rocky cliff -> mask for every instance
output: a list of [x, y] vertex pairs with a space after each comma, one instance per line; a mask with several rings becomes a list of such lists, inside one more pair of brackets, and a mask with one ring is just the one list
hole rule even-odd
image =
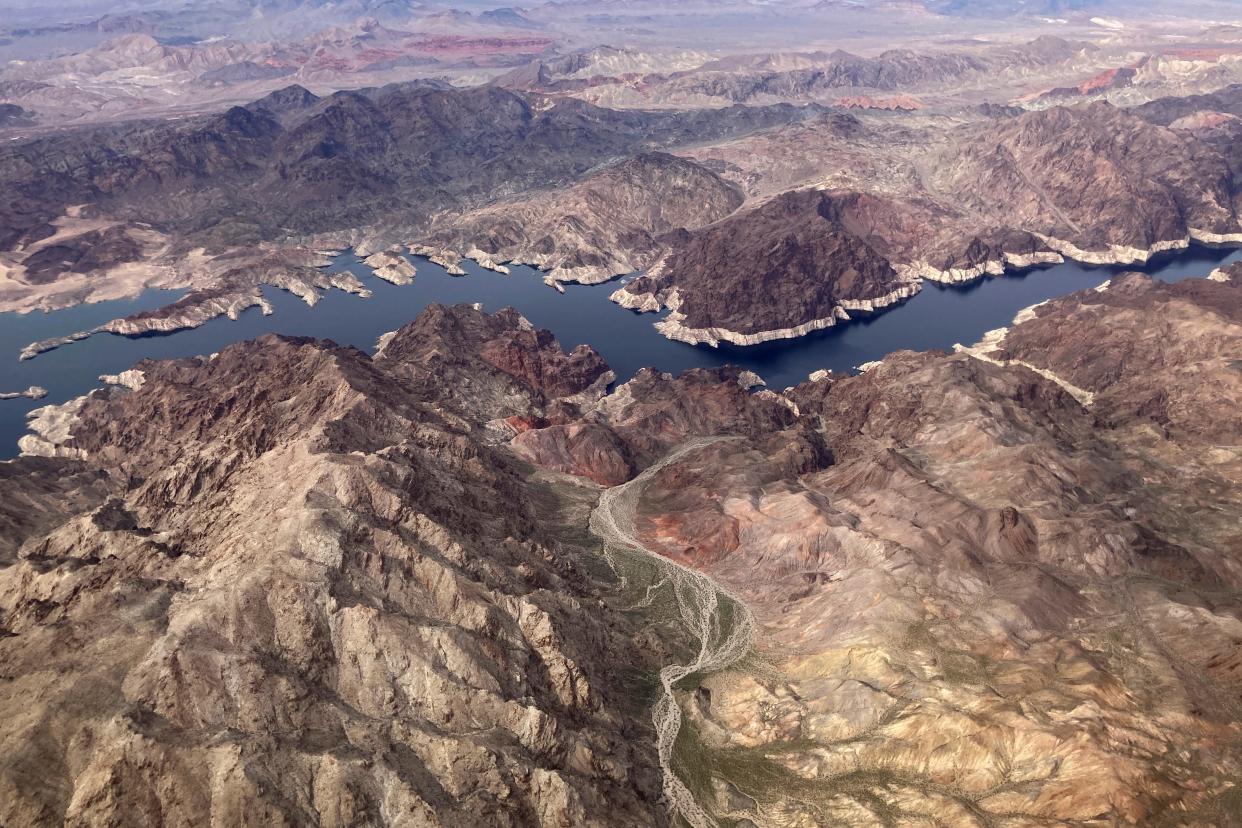
[[[456, 90], [418, 83], [317, 97], [296, 86], [221, 113], [169, 121], [85, 128], [5, 144], [0, 153], [0, 308], [72, 304], [120, 283], [131, 293], [149, 283], [216, 288], [219, 280], [201, 280], [202, 257], [241, 257], [266, 244], [295, 245], [313, 237], [334, 246], [381, 240], [415, 243], [436, 212], [471, 210], [506, 196], [567, 186], [606, 163], [649, 151], [739, 134], [808, 117], [806, 111], [790, 106], [740, 107], [706, 112], [616, 112], [574, 100], [556, 100], [489, 87]], [[714, 206], [702, 210], [682, 196], [680, 207], [673, 203], [677, 176], [708, 182], [711, 175], [666, 158], [669, 217], [633, 205], [632, 233], [661, 232], [667, 223], [711, 218], [729, 198], [727, 185], [715, 182]], [[641, 190], [648, 160], [634, 166], [636, 181], [596, 179], [621, 190]], [[542, 239], [535, 224], [525, 230], [536, 248]]]
[[[439, 393], [435, 361], [400, 359], [402, 339], [423, 329], [399, 333], [382, 361], [326, 343], [269, 337], [202, 359], [143, 364], [140, 389], [99, 392], [82, 404], [68, 436], [77, 461], [26, 458], [4, 465], [0, 662], [4, 662], [0, 819], [6, 824], [196, 824], [207, 818], [243, 824], [664, 824], [644, 700], [649, 692], [650, 637], [614, 602], [574, 520], [586, 521], [581, 487], [550, 481], [479, 439], [479, 427]], [[531, 414], [531, 402], [577, 392], [592, 379], [546, 339], [531, 340], [514, 315], [490, 318], [466, 307], [436, 312], [469, 330], [454, 346], [481, 350], [496, 368], [459, 380], [512, 388], [510, 414]]]
[[445, 229], [431, 231], [426, 244], [486, 262], [508, 262], [534, 265], [548, 272], [547, 278], [554, 281], [598, 282], [639, 270], [651, 264], [661, 249], [659, 238], [676, 230], [697, 229], [721, 220], [739, 208], [744, 200], [739, 190], [710, 171], [690, 161], [662, 153], [646, 153], [612, 166], [556, 193], [505, 201], [458, 216], [447, 216], [440, 220]]
[[629, 283], [613, 299], [634, 308], [645, 296], [653, 297], [649, 307], [672, 306], [674, 315], [657, 325], [667, 336], [691, 342], [724, 340], [742, 344], [796, 336], [849, 319], [848, 310], [874, 310], [914, 294], [918, 285], [900, 277], [882, 253], [888, 244], [872, 230], [874, 218], [860, 219], [862, 213], [892, 211], [887, 204], [858, 194], [805, 191], [783, 195], [757, 208], [671, 242], [672, 249], [651, 272]]
[[[513, 313], [435, 307], [387, 339], [377, 357], [313, 340], [266, 337], [207, 358], [141, 364], [127, 382], [45, 415], [40, 456], [3, 464], [0, 562], [2, 819], [6, 824], [262, 822], [341, 824], [653, 825], [672, 818], [747, 820], [755, 825], [937, 823], [1235, 824], [1242, 753], [1237, 704], [1240, 476], [1237, 442], [1242, 342], [1238, 279], [1228, 272], [1169, 286], [1136, 275], [1023, 312], [1011, 327], [957, 353], [895, 353], [856, 377], [825, 374], [778, 394], [733, 368], [668, 376], [650, 370], [606, 395], [607, 368], [589, 347], [568, 352]], [[668, 766], [694, 801], [666, 799], [650, 716], [662, 667], [691, 661], [740, 612], [755, 625], [745, 657], [676, 681], [669, 692], [681, 715]], [[609, 568], [586, 529], [601, 487], [636, 481], [625, 493], [635, 550]], [[711, 585], [728, 599], [687, 609]]]

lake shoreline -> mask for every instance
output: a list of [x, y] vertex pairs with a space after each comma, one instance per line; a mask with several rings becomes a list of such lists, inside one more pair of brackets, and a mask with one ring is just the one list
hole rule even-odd
[[[537, 269], [514, 266], [507, 275], [464, 260], [465, 279], [426, 259], [415, 259], [417, 274], [409, 284], [397, 285], [381, 279], [350, 250], [336, 255], [325, 275], [354, 276], [371, 295], [368, 299], [336, 289], [325, 290], [312, 307], [299, 297], [278, 288], [264, 287], [261, 294], [271, 313], [261, 305], [208, 319], [194, 327], [170, 331], [99, 334], [19, 363], [17, 355], [29, 343], [105, 327], [110, 321], [161, 308], [177, 295], [155, 288], [134, 298], [29, 315], [0, 314], [0, 366], [0, 388], [46, 387], [49, 405], [63, 403], [100, 386], [98, 376], [119, 374], [142, 360], [211, 354], [230, 344], [271, 332], [328, 339], [373, 353], [379, 337], [413, 320], [428, 304], [482, 303], [489, 312], [511, 305], [537, 326], [550, 329], [566, 349], [585, 343], [596, 347], [623, 383], [644, 366], [675, 374], [690, 368], [733, 364], [756, 373], [775, 389], [797, 384], [818, 370], [849, 371], [897, 350], [951, 350], [955, 344], [977, 342], [986, 331], [1006, 325], [1021, 308], [1097, 285], [1120, 272], [1136, 270], [1170, 281], [1193, 276], [1206, 277], [1226, 262], [1242, 259], [1242, 249], [1196, 244], [1188, 249], [1160, 254], [1144, 265], [1045, 264], [964, 284], [924, 283], [920, 292], [878, 312], [853, 314], [850, 321], [799, 337], [746, 345], [721, 342], [714, 349], [666, 339], [653, 324], [667, 318], [667, 311], [654, 315], [628, 310], [607, 299], [619, 280], [592, 285], [566, 284], [564, 294], [549, 289]], [[0, 405], [0, 459], [15, 456], [17, 440], [27, 431], [26, 416], [41, 404], [23, 397]]]

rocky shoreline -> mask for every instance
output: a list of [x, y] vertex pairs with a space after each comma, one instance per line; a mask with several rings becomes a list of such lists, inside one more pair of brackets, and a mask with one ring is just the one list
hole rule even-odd
[[[265, 286], [284, 290], [313, 308], [322, 298], [322, 291], [336, 289], [365, 298], [372, 294], [354, 275], [346, 271], [329, 273], [325, 269], [331, 262], [332, 251], [295, 247], [277, 251], [268, 251], [258, 258], [233, 261], [226, 257], [220, 267], [228, 267], [216, 279], [213, 285], [192, 290], [180, 299], [166, 306], [109, 321], [90, 329], [31, 343], [22, 349], [18, 359], [28, 360], [48, 351], [104, 333], [133, 337], [154, 333], [164, 334], [198, 327], [221, 316], [236, 321], [244, 311], [258, 307], [265, 316], [273, 313], [273, 307], [262, 291]], [[376, 274], [380, 278], [399, 279], [406, 269], [385, 258], [380, 261], [386, 275]]]
[[373, 275], [398, 286], [408, 285], [412, 282], [416, 274], [416, 267], [396, 250], [387, 250], [371, 254], [363, 259], [363, 263], [372, 269]]
[[[969, 267], [938, 268], [925, 260], [893, 265], [893, 270], [904, 282], [900, 287], [873, 299], [839, 299], [829, 315], [786, 327], [747, 332], [719, 326], [701, 328], [687, 325], [681, 309], [682, 297], [677, 288], [636, 293], [626, 284], [609, 295], [609, 300], [623, 308], [640, 313], [672, 312], [653, 326], [667, 338], [689, 344], [716, 347], [722, 342], [743, 346], [796, 338], [850, 321], [850, 312], [878, 313], [916, 294], [924, 280], [963, 286], [986, 277], [1002, 277], [1013, 272], [1068, 260], [1095, 265], [1144, 264], [1158, 254], [1185, 250], [1195, 243], [1225, 246], [1242, 244], [1242, 233], [1221, 233], [1192, 229], [1185, 238], [1164, 240], [1145, 249], [1111, 244], [1107, 250], [1083, 250], [1070, 242], [1036, 233], [1031, 234], [1049, 249], [1027, 253], [1004, 253]], [[191, 329], [222, 316], [235, 320], [246, 310], [257, 307], [267, 316], [274, 310], [259, 288], [263, 283], [286, 290], [313, 307], [320, 300], [319, 289], [340, 289], [366, 298], [370, 293], [352, 274], [323, 272], [336, 250], [317, 250], [313, 254], [316, 275], [293, 272], [298, 265], [271, 266], [247, 287], [225, 287], [195, 291], [172, 305], [142, 314], [115, 319], [91, 329], [30, 343], [18, 354], [21, 361], [103, 332], [129, 337]], [[411, 255], [424, 257], [454, 275], [467, 275], [461, 264], [466, 258], [488, 269], [505, 274], [521, 262], [502, 262], [474, 247], [464, 256], [446, 248], [411, 242], [403, 246]], [[399, 286], [410, 284], [418, 270], [397, 245], [375, 251], [360, 243], [358, 251], [362, 262], [379, 278]], [[573, 279], [544, 270], [544, 282], [562, 292], [564, 280], [597, 285], [622, 275], [610, 271], [606, 278], [591, 277], [587, 267]], [[668, 262], [667, 251], [652, 262], [648, 276], [659, 274]], [[300, 247], [284, 254], [298, 257], [303, 251]]]
[[1146, 248], [1137, 248], [1125, 245], [1109, 244], [1106, 250], [1083, 250], [1070, 242], [1036, 233], [1036, 237], [1065, 257], [1082, 263], [1102, 265], [1118, 265], [1145, 264], [1152, 256], [1171, 251], [1188, 249], [1193, 238], [1193, 234], [1181, 238], [1158, 241]]
[[831, 316], [814, 320], [795, 327], [745, 334], [719, 327], [705, 328], [689, 328], [683, 323], [686, 317], [677, 310], [680, 303], [675, 288], [664, 305], [672, 310], [667, 318], [653, 325], [661, 334], [670, 339], [694, 345], [702, 344], [717, 348], [721, 341], [740, 346], [747, 346], [785, 339], [793, 339], [846, 322], [851, 321], [850, 311], [857, 313], [875, 313], [913, 296], [919, 292], [920, 286], [916, 283], [912, 283], [882, 296], [865, 300], [841, 300], [834, 308]]
[[79, 449], [67, 447], [63, 445], [70, 440], [71, 431], [80, 419], [80, 412], [95, 391], [72, 399], [61, 404], [49, 405], [31, 411], [28, 416], [29, 433], [21, 437], [17, 443], [22, 457], [78, 457], [81, 453]]
[[1011, 329], [1033, 318], [1035, 310], [1040, 305], [1035, 305], [1022, 310], [1015, 317], [1011, 325], [986, 332], [979, 342], [971, 346], [955, 345], [954, 352], [963, 354], [1000, 367], [1020, 366], [1031, 370], [1060, 387], [1086, 408], [1090, 408], [1094, 402], [1095, 396], [1094, 392], [1078, 387], [1049, 370], [1018, 359], [1004, 359], [1003, 354], [1004, 343]]
[[[657, 313], [668, 308], [669, 316], [653, 325], [664, 337], [689, 344], [716, 347], [722, 342], [743, 346], [797, 338], [851, 321], [851, 313], [878, 313], [918, 293], [923, 280], [962, 286], [986, 277], [999, 277], [1032, 267], [1058, 264], [1068, 260], [1097, 265], [1145, 263], [1154, 255], [1187, 249], [1192, 243], [1223, 245], [1242, 244], [1242, 233], [1222, 235], [1193, 230], [1189, 238], [1156, 243], [1146, 250], [1116, 246], [1107, 251], [1084, 251], [1067, 242], [1041, 237], [1053, 250], [1026, 254], [1006, 253], [969, 268], [938, 269], [924, 261], [893, 267], [906, 282], [897, 289], [873, 299], [840, 299], [830, 315], [790, 327], [752, 332], [737, 331], [721, 326], [698, 328], [686, 325], [678, 289], [635, 294], [623, 285], [607, 297], [620, 307], [639, 313]], [[132, 337], [195, 328], [223, 315], [234, 320], [244, 311], [257, 306], [265, 316], [274, 312], [271, 304], [256, 287], [243, 290], [193, 293], [177, 303], [144, 315], [115, 319], [94, 328], [28, 344], [19, 355], [21, 361], [103, 332]], [[320, 298], [315, 288], [334, 287], [365, 297], [371, 294], [349, 273], [324, 274], [319, 279], [274, 279], [270, 281], [313, 306]], [[417, 267], [395, 248], [373, 252], [361, 259], [376, 277], [400, 286], [412, 283]], [[480, 252], [463, 258], [445, 249], [409, 243], [409, 254], [423, 257], [455, 275], [467, 275], [459, 264], [467, 258], [489, 269], [506, 274], [518, 262], [501, 263]], [[545, 282], [560, 289], [560, 281], [545, 275]], [[662, 257], [651, 268], [657, 273], [665, 261]]]
[[27, 398], [25, 399], [38, 400], [48, 395], [47, 390], [39, 386], [32, 385], [23, 391], [13, 392], [0, 392], [0, 400], [5, 400]]
[[1046, 251], [1023, 254], [1004, 252], [999, 259], [991, 259], [971, 267], [939, 269], [925, 261], [893, 266], [904, 276], [952, 284], [967, 284], [988, 276], [999, 277], [1014, 272], [1044, 265], [1054, 265], [1069, 261], [1095, 265], [1144, 265], [1153, 257], [1165, 253], [1187, 250], [1194, 243], [1215, 246], [1232, 246], [1242, 244], [1242, 233], [1217, 233], [1192, 229], [1185, 238], [1157, 242], [1146, 248], [1136, 248], [1123, 245], [1110, 245], [1107, 250], [1084, 250], [1067, 241], [1037, 234], [1033, 234], [1050, 248]]
[[1065, 257], [1054, 251], [1047, 251], [1028, 254], [1004, 253], [1000, 259], [991, 259], [971, 267], [939, 269], [925, 261], [893, 266], [897, 272], [908, 278], [922, 279], [949, 284], [968, 284], [988, 276], [1002, 276], [1009, 272], [1021, 270], [1042, 265], [1055, 265], [1065, 261]]
[[271, 304], [261, 293], [256, 291], [221, 295], [177, 308], [177, 303], [166, 307], [162, 315], [133, 316], [115, 319], [91, 329], [31, 343], [20, 352], [19, 359], [24, 361], [71, 343], [85, 340], [97, 334], [107, 333], [132, 337], [153, 333], [167, 333], [199, 327], [215, 318], [226, 316], [231, 320], [237, 320], [242, 312], [253, 307], [259, 307], [265, 316], [274, 313]]
[[[1153, 257], [1162, 253], [1183, 251], [1195, 243], [1218, 246], [1242, 245], [1242, 233], [1224, 234], [1193, 230], [1186, 238], [1158, 242], [1146, 249], [1113, 245], [1106, 251], [1082, 250], [1065, 241], [1036, 235], [1052, 249], [1028, 254], [1003, 253], [1000, 259], [990, 259], [972, 267], [939, 269], [924, 261], [894, 265], [894, 270], [911, 284], [872, 300], [840, 299], [830, 316], [811, 320], [797, 326], [746, 333], [719, 327], [697, 328], [684, 325], [685, 315], [680, 312], [682, 298], [677, 288], [662, 292], [635, 293], [622, 286], [608, 298], [619, 306], [640, 313], [671, 311], [668, 317], [654, 325], [666, 338], [696, 345], [701, 344], [716, 348], [722, 342], [744, 346], [785, 339], [793, 339], [850, 321], [849, 311], [879, 312], [917, 293], [923, 280], [953, 285], [966, 285], [987, 277], [1001, 277], [1033, 267], [1060, 264], [1068, 260], [1093, 265], [1113, 265], [1146, 264]], [[1229, 276], [1218, 270], [1209, 278], [1224, 279]]]

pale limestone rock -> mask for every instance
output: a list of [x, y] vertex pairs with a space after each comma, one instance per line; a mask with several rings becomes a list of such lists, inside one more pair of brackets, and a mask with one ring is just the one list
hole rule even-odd
[[114, 375], [105, 374], [99, 376], [99, 380], [103, 383], [123, 387], [133, 391], [139, 390], [142, 386], [145, 380], [145, 375], [143, 371], [135, 369], [130, 369]]
[[663, 304], [673, 310], [665, 320], [655, 323], [654, 327], [668, 338], [693, 344], [705, 344], [716, 348], [722, 340], [737, 345], [750, 345], [782, 339], [796, 338], [812, 332], [835, 326], [838, 322], [850, 320], [848, 310], [859, 312], [874, 312], [879, 309], [896, 303], [917, 293], [919, 289], [918, 283], [909, 283], [884, 296], [866, 300], [843, 300], [834, 308], [831, 316], [790, 328], [744, 334], [717, 327], [709, 328], [689, 328], [684, 325], [685, 315], [676, 310], [681, 301], [675, 289], [669, 293]]
[[43, 398], [48, 394], [47, 390], [39, 386], [32, 385], [23, 391], [15, 392], [6, 392], [0, 393], [0, 400], [24, 398], [35, 400]]
[[377, 340], [374, 352], [372, 357], [379, 357], [383, 352], [385, 348], [397, 334], [397, 331], [391, 331], [380, 335], [380, 336]]
[[23, 455], [52, 457], [59, 456], [78, 456], [79, 450], [66, 448], [62, 445], [70, 439], [73, 426], [77, 423], [79, 414], [90, 395], [85, 395], [58, 405], [50, 405], [35, 409], [28, 414], [28, 428], [32, 433], [19, 438], [18, 446]]
[[411, 283], [416, 274], [416, 267], [410, 262], [397, 250], [386, 250], [372, 254], [363, 260], [364, 264], [371, 268], [375, 276], [396, 285], [406, 285]]

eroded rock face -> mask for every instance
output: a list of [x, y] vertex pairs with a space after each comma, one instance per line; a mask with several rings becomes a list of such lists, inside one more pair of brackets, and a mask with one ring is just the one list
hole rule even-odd
[[892, 211], [890, 207], [866, 196], [805, 191], [783, 195], [752, 211], [742, 213], [673, 243], [673, 250], [659, 264], [656, 275], [641, 276], [623, 290], [635, 297], [650, 293], [675, 308], [677, 329], [664, 331], [675, 338], [690, 336], [692, 331], [710, 331], [709, 336], [720, 339], [731, 333], [743, 336], [790, 330], [819, 319], [834, 323], [846, 306], [867, 303], [880, 307], [918, 289], [899, 276], [881, 252], [887, 243], [870, 232], [868, 222], [856, 220], [860, 213]]
[[975, 208], [1054, 239], [1053, 247], [1078, 259], [1075, 250], [1099, 252], [1102, 261], [1134, 261], [1123, 255], [1129, 250], [1148, 251], [1162, 243], [1184, 241], [1193, 230], [1223, 233], [1238, 232], [1237, 192], [1226, 161], [1217, 151], [1185, 135], [1155, 126], [1119, 108], [1102, 103], [1072, 108], [1060, 107], [1001, 120], [976, 141], [960, 140], [961, 150], [940, 166], [935, 185], [955, 192], [961, 205]]
[[0, 531], [0, 566], [12, 565], [17, 550], [25, 540], [58, 524], [68, 516], [89, 510], [103, 502], [112, 489], [105, 472], [69, 460], [42, 458], [24, 458], [16, 462], [0, 464]]
[[742, 205], [743, 197], [737, 189], [712, 172], [688, 160], [661, 153], [646, 153], [615, 165], [551, 196], [542, 193], [533, 198], [505, 202], [441, 221], [449, 227], [432, 233], [429, 244], [488, 262], [514, 262], [534, 265], [549, 272], [547, 278], [554, 281], [600, 282], [648, 266], [659, 252], [658, 237], [676, 230], [695, 229], [723, 219]]
[[589, 478], [606, 486], [625, 482], [636, 472], [691, 437], [725, 434], [769, 435], [793, 426], [796, 418], [789, 406], [774, 395], [752, 394], [740, 370], [728, 368], [714, 370], [694, 369], [676, 378], [647, 368], [584, 412], [580, 420], [522, 431], [511, 442], [517, 453], [544, 467]]
[[588, 519], [598, 488], [638, 478], [633, 527], [643, 546], [720, 584], [755, 622], [754, 653], [723, 671], [694, 676], [672, 688], [683, 718], [671, 765], [707, 814], [762, 825], [883, 824], [891, 817], [956, 826], [1064, 822], [1235, 824], [1242, 752], [1239, 710], [1242, 466], [1236, 441], [1242, 330], [1234, 268], [1208, 279], [1165, 285], [1136, 275], [1022, 312], [1011, 327], [957, 353], [894, 353], [855, 377], [823, 373], [778, 395], [737, 369], [691, 371], [677, 378], [649, 370], [604, 396], [607, 368], [589, 348], [566, 353], [515, 313], [434, 307], [389, 338], [379, 357], [313, 340], [266, 337], [207, 358], [141, 364], [142, 380], [92, 393], [49, 441], [74, 459], [21, 458], [2, 477], [0, 569], [0, 714], [0, 819], [7, 824], [238, 821], [347, 824], [648, 825], [667, 821], [649, 717], [657, 669], [699, 649], [693, 632], [669, 624], [669, 582], [632, 565], [620, 583], [588, 552]]
[[[423, 396], [411, 370], [399, 371], [400, 336], [382, 364], [357, 351], [312, 341], [268, 337], [205, 358], [146, 364], [140, 389], [100, 391], [84, 403], [70, 439], [82, 461], [22, 459], [5, 471], [0, 657], [4, 665], [0, 819], [7, 824], [135, 822], [189, 825], [208, 819], [238, 823], [579, 825], [663, 823], [659, 781], [641, 708], [644, 655], [635, 641], [638, 628], [609, 605], [607, 586], [589, 573], [584, 550], [563, 539], [559, 506], [583, 497], [576, 487], [532, 479], [506, 454], [481, 444], [476, 424], [451, 408], [451, 400]], [[441, 312], [496, 333], [517, 328], [465, 307]], [[528, 394], [577, 386], [546, 366]]]
[[515, 416], [537, 416], [576, 411], [575, 404], [592, 402], [602, 395], [615, 376], [601, 357], [591, 346], [581, 345], [566, 354], [549, 331], [535, 328], [511, 307], [491, 316], [476, 309], [433, 305], [387, 341], [376, 363], [404, 378], [429, 399], [439, 400], [474, 418], [491, 419]]
[[[1093, 413], [1116, 427], [1155, 427], [1176, 442], [1228, 445], [1242, 430], [1242, 377], [1238, 362], [1242, 347], [1238, 326], [1242, 324], [1242, 282], [1234, 276], [1236, 265], [1223, 272], [1230, 278], [1164, 283], [1136, 273], [1112, 279], [1106, 287], [1046, 303], [1035, 309], [1030, 319], [1012, 327], [999, 348], [1000, 358], [1019, 359], [1049, 371], [1094, 394]], [[1104, 325], [1129, 332], [1127, 337], [1110, 337], [1088, 349], [1080, 338], [1076, 345], [1073, 330], [1093, 330]]]
[[[638, 500], [638, 529], [651, 548], [709, 575], [748, 606], [759, 626], [753, 663], [680, 688], [686, 723], [676, 762], [710, 811], [763, 824], [883, 824], [887, 813], [957, 825], [1087, 820], [1143, 824], [1178, 814], [1191, 824], [1236, 824], [1234, 783], [1242, 769], [1236, 681], [1242, 464], [1237, 449], [1238, 286], [1228, 274], [1169, 286], [1137, 275], [1026, 311], [986, 347], [955, 353], [894, 353], [856, 377], [823, 374], [783, 395], [799, 414], [783, 432], [738, 434], [706, 445], [658, 471]], [[513, 441], [525, 455], [543, 438], [533, 429]], [[573, 425], [545, 429], [555, 444]], [[1092, 391], [1086, 404], [1065, 385]], [[587, 416], [580, 428], [598, 428], [598, 418]]]

